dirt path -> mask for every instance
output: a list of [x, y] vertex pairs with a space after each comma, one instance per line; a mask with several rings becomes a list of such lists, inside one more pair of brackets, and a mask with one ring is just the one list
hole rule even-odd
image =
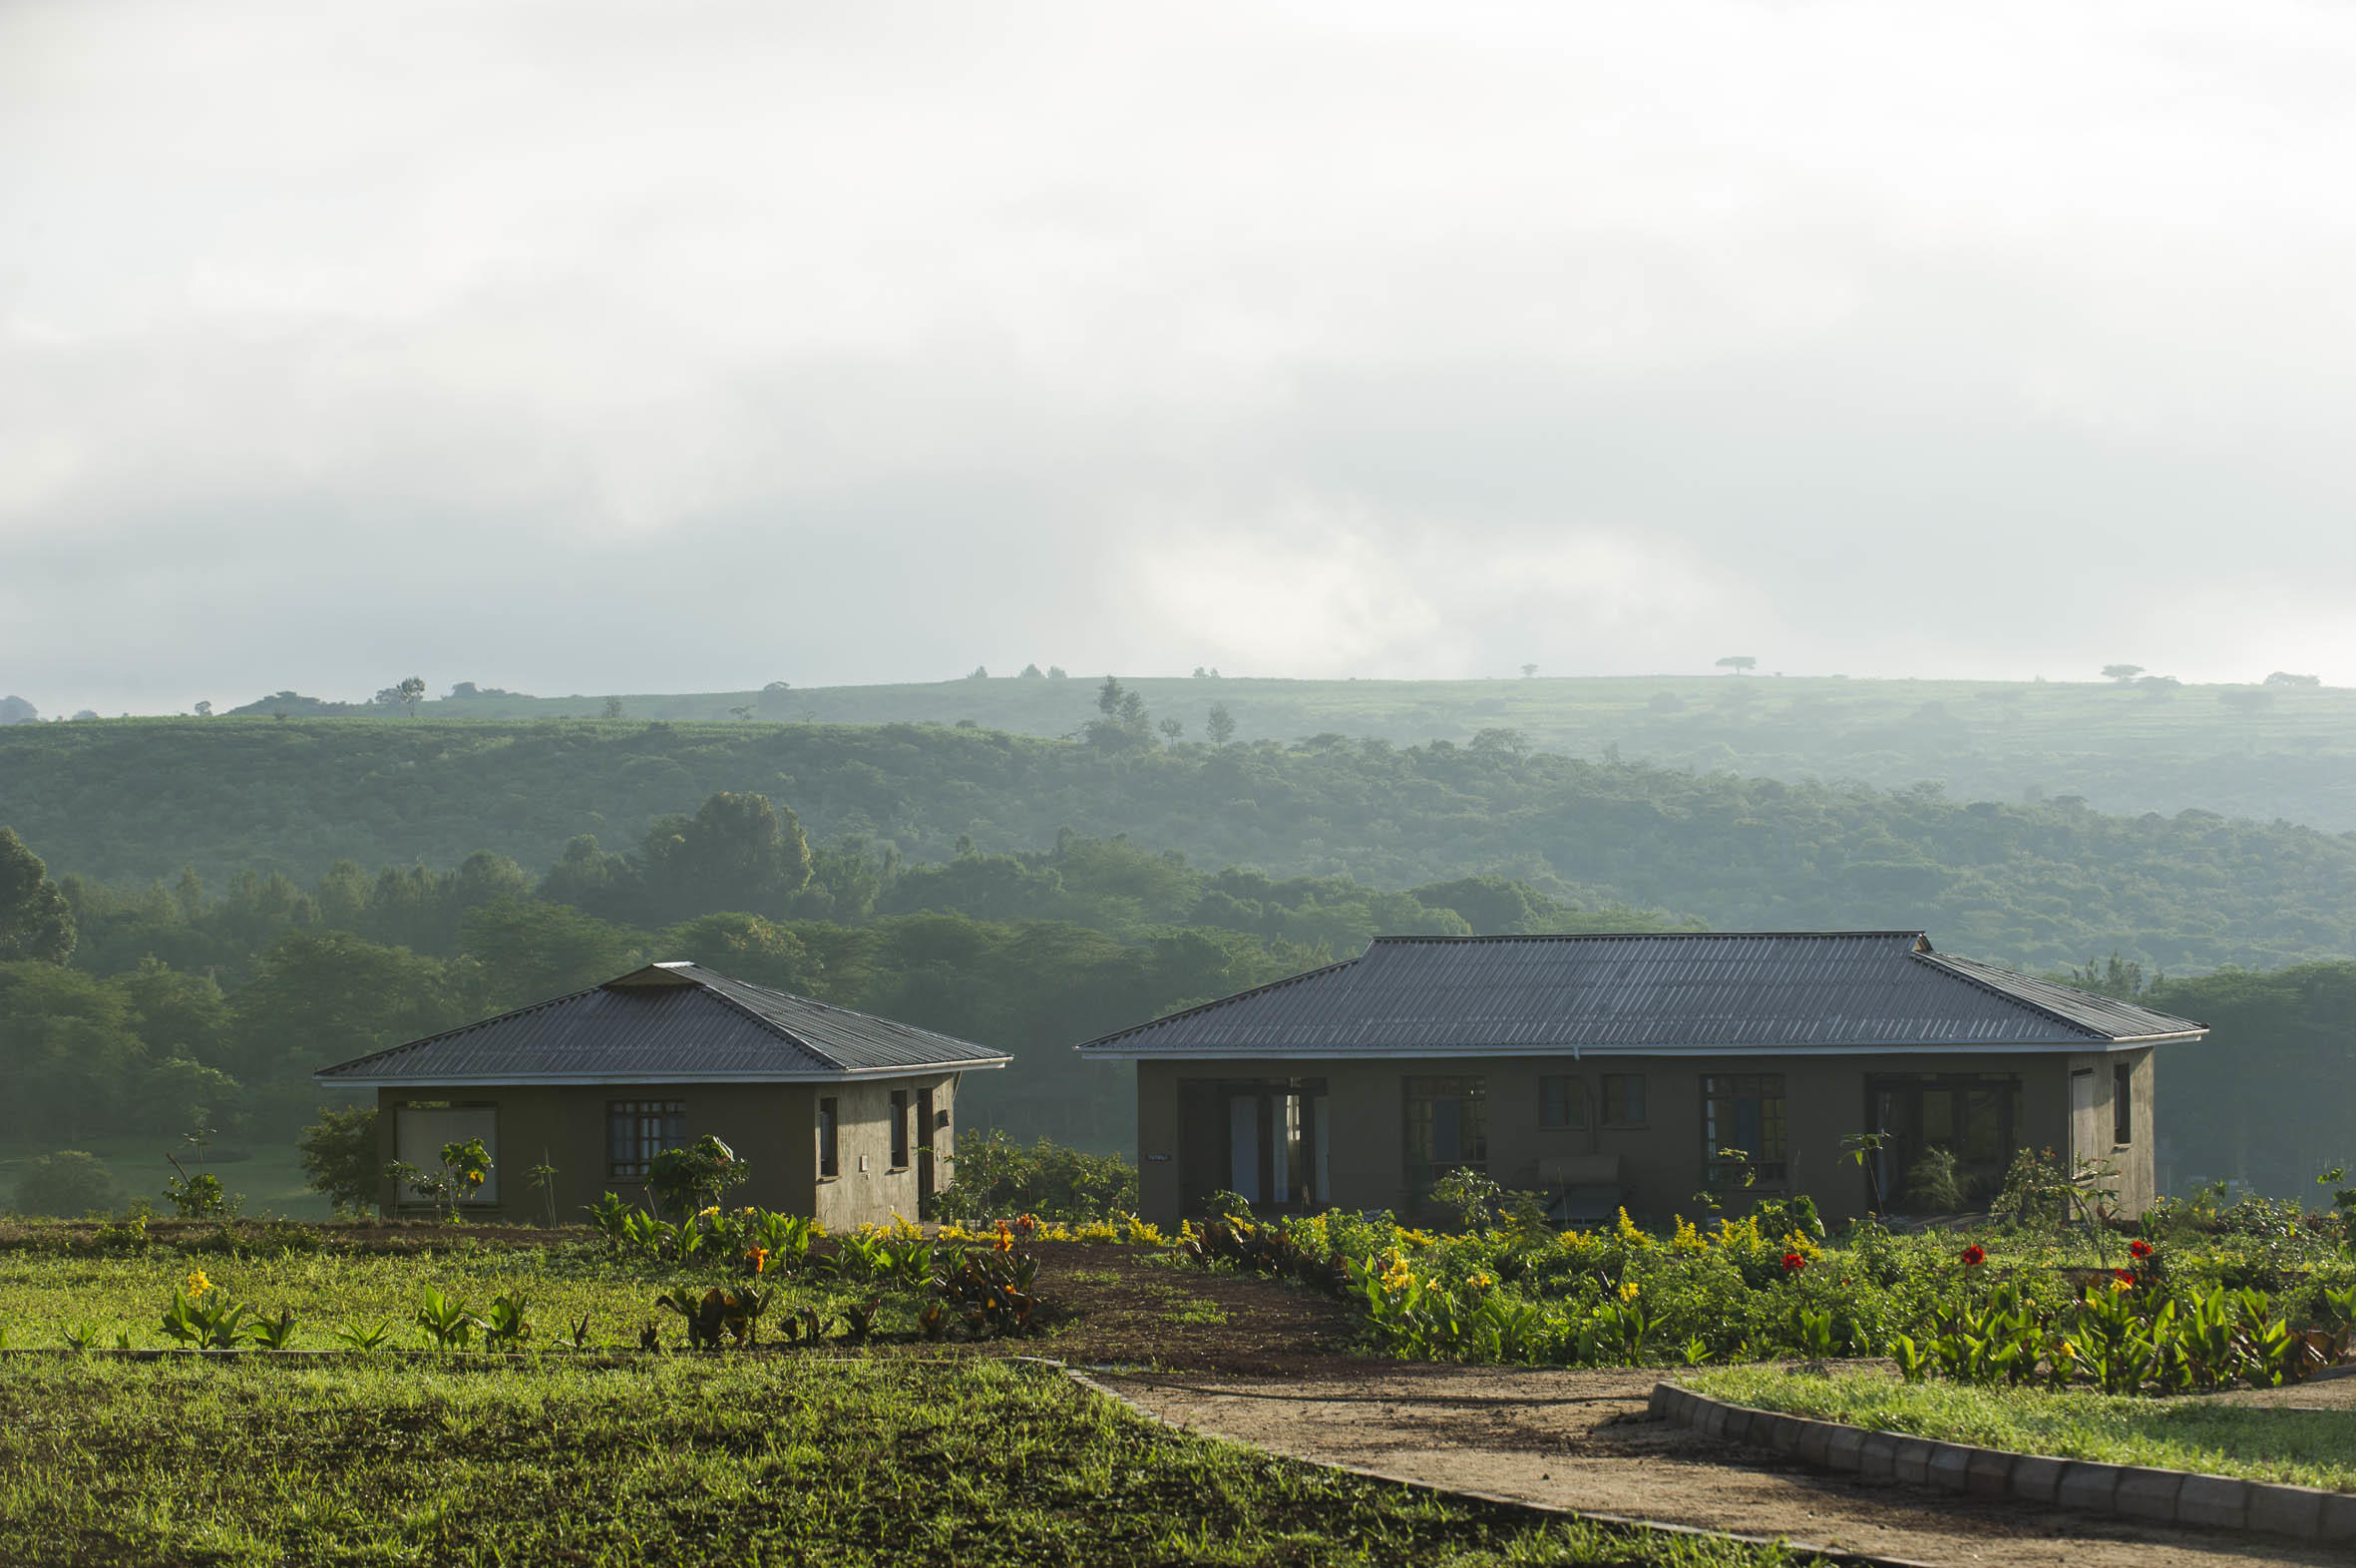
[[2060, 1511], [1968, 1501], [1941, 1492], [1814, 1473], [1774, 1454], [1718, 1441], [1646, 1417], [1652, 1373], [1362, 1364], [1357, 1368], [1264, 1377], [1182, 1372], [1098, 1373], [1096, 1379], [1166, 1419], [1305, 1459], [1354, 1465], [1391, 1476], [1557, 1506], [1800, 1541], [1939, 1565], [2030, 1565], [2034, 1568], [2233, 1568], [2262, 1564], [2346, 1565], [2346, 1557], [2267, 1538], [2158, 1529]]

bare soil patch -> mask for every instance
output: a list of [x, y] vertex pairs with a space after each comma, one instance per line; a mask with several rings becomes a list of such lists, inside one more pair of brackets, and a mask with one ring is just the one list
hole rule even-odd
[[2345, 1564], [2341, 1556], [2262, 1537], [2152, 1528], [2058, 1510], [1977, 1502], [1930, 1490], [1817, 1473], [1783, 1457], [1649, 1419], [1645, 1404], [1657, 1372], [1442, 1367], [1361, 1361], [1352, 1366], [1267, 1376], [1205, 1375], [1163, 1371], [1100, 1374], [1097, 1379], [1164, 1418], [1293, 1456], [1558, 1507], [1761, 1535], [1940, 1565], [2025, 1565], [2029, 1568], [2234, 1568], [2262, 1564]]
[[1041, 1261], [1039, 1288], [1058, 1325], [1046, 1339], [1027, 1344], [1071, 1364], [1195, 1370], [1248, 1376], [1343, 1375], [1360, 1361], [1351, 1354], [1356, 1327], [1341, 1303], [1283, 1281], [1153, 1263], [1142, 1249], [1111, 1244], [1044, 1242], [1034, 1244]]

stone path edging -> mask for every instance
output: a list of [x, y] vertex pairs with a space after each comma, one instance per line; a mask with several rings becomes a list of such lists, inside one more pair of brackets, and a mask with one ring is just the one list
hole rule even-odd
[[1867, 1554], [1835, 1547], [1568, 1507], [1514, 1495], [1443, 1485], [1418, 1477], [1346, 1462], [1291, 1453], [1199, 1425], [1172, 1420], [1074, 1367], [1046, 1357], [1011, 1357], [1055, 1370], [1072, 1383], [1109, 1399], [1149, 1421], [1172, 1430], [1275, 1453], [1289, 1459], [1441, 1496], [1459, 1497], [1563, 1518], [1705, 1540], [1727, 1541], [1755, 1546], [1783, 1545], [1792, 1552], [1840, 1568], [1935, 1568], [1918, 1560]]
[[2320, 1544], [2356, 1545], [2356, 1494], [2185, 1471], [2016, 1453], [1784, 1414], [1724, 1402], [1665, 1381], [1656, 1384], [1649, 1401], [1652, 1415], [1717, 1438], [1775, 1449], [1818, 1467], [1855, 1473], [1864, 1478], [1910, 1482], [1987, 1498], [2058, 1506], [2145, 1521], [2262, 1532]]

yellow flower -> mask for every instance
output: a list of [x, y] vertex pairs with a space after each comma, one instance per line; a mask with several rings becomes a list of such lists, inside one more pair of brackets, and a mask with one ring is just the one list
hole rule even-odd
[[1493, 1278], [1485, 1272], [1475, 1274], [1468, 1279], [1468, 1286], [1473, 1289], [1480, 1290], [1486, 1290], [1493, 1286], [1494, 1282]]
[[485, 1179], [483, 1171], [470, 1171], [465, 1174], [468, 1182], [472, 1185], [480, 1186]]
[[199, 1297], [212, 1288], [211, 1283], [201, 1270], [190, 1273], [186, 1287], [186, 1294], [193, 1301]]
[[1708, 1244], [1693, 1224], [1682, 1216], [1677, 1216], [1675, 1224], [1675, 1231], [1670, 1243], [1672, 1250], [1698, 1253], [1707, 1250]]
[[1623, 1302], [1634, 1302], [1640, 1293], [1640, 1284], [1634, 1280], [1625, 1280], [1619, 1289], [1618, 1294]]
[[715, 1204], [697, 1213], [697, 1219], [704, 1219], [716, 1216], [720, 1211], [719, 1206]]

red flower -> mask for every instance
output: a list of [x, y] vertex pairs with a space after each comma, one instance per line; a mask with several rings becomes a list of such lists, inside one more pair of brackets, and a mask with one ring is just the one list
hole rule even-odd
[[1794, 1273], [1806, 1267], [1808, 1262], [1803, 1256], [1795, 1252], [1788, 1252], [1781, 1258], [1781, 1267], [1786, 1274]]
[[2131, 1285], [2135, 1284], [2135, 1276], [2131, 1271], [2124, 1269], [2113, 1270], [2114, 1278], [2123, 1285]]
[[1972, 1244], [1962, 1251], [1961, 1260], [1966, 1267], [1979, 1267], [1986, 1262], [1986, 1254], [1984, 1248], [1977, 1244]]
[[2155, 1249], [2150, 1242], [2140, 1239], [2131, 1241], [2130, 1248], [2131, 1256], [2140, 1261], [2148, 1259], [2153, 1255]]

